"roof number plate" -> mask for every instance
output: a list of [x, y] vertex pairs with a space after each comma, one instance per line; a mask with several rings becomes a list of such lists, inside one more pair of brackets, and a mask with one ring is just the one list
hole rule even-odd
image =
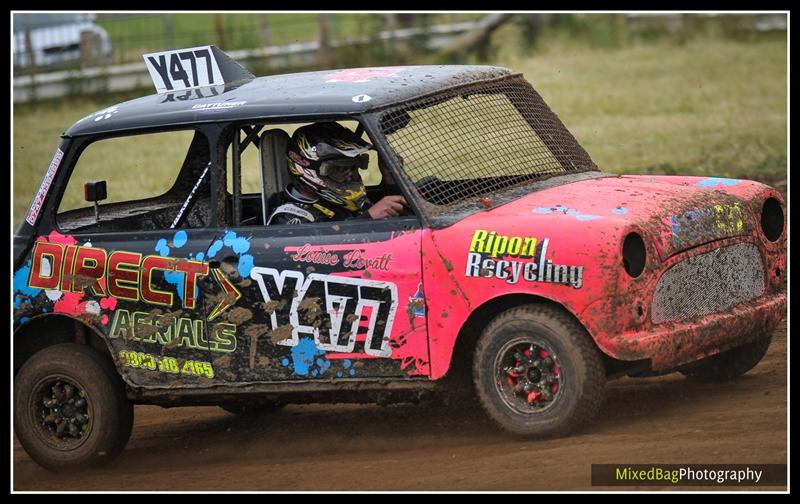
[[225, 84], [223, 77], [211, 46], [201, 46], [192, 48], [145, 54], [143, 56], [152, 80], [158, 93], [168, 92], [208, 86]]

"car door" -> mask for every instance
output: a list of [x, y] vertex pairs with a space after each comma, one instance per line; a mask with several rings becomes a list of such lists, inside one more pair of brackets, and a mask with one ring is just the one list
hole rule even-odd
[[221, 269], [231, 276], [242, 297], [225, 315], [225, 321], [236, 326], [236, 349], [224, 380], [237, 382], [390, 377], [428, 375], [428, 353], [424, 295], [421, 271], [421, 228], [416, 216], [384, 220], [357, 219], [337, 222], [229, 228], [220, 232], [208, 253], [208, 260], [218, 260]]
[[199, 382], [199, 378], [210, 377], [211, 372], [208, 368], [210, 350], [216, 343], [210, 343], [206, 319], [206, 299], [214, 289], [207, 263], [194, 257], [190, 251], [202, 251], [207, 249], [212, 237], [209, 230], [164, 230], [103, 233], [76, 233], [71, 236], [80, 244], [106, 252], [106, 289], [109, 297], [100, 301], [100, 308], [108, 307], [107, 334], [113, 348], [137, 383], [148, 385], [173, 382], [188, 383]]
[[[207, 320], [207, 297], [221, 290], [220, 282], [203, 257], [215, 235], [214, 228], [208, 228], [207, 216], [210, 197], [208, 144], [204, 133], [188, 131], [132, 135], [96, 141], [88, 144], [73, 167], [56, 216], [58, 228], [35, 246], [34, 259], [40, 256], [47, 264], [40, 281], [50, 284], [48, 297], [54, 300], [53, 312], [94, 319], [104, 333], [124, 375], [133, 384], [144, 386], [193, 386], [205, 384], [214, 374], [209, 360], [212, 350], [232, 351], [233, 341], [213, 332]], [[136, 156], [124, 157], [118, 153], [137, 152]]]

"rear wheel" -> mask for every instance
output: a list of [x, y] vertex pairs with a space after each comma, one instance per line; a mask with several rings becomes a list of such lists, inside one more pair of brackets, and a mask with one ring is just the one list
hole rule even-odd
[[126, 397], [124, 385], [111, 362], [87, 346], [70, 343], [51, 346], [36, 353], [23, 366], [15, 378], [14, 417], [15, 432], [22, 446], [35, 462], [52, 471], [76, 470], [110, 462], [122, 451], [131, 434], [133, 422], [133, 406]]
[[546, 306], [528, 305], [508, 310], [497, 316], [484, 330], [478, 342], [473, 367], [475, 387], [482, 405], [490, 417], [503, 429], [515, 434], [528, 435], [560, 435], [568, 433], [591, 421], [602, 404], [605, 376], [602, 360], [589, 335], [581, 325], [567, 314], [558, 309]]
[[702, 382], [719, 382], [733, 379], [744, 374], [756, 366], [765, 355], [771, 342], [772, 333], [761, 334], [756, 340], [746, 344], [709, 357], [687, 366], [680, 371], [688, 378]]

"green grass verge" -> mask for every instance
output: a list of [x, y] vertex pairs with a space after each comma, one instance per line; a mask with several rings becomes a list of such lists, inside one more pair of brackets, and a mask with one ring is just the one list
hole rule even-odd
[[785, 175], [787, 167], [787, 57], [785, 40], [745, 43], [712, 40], [693, 42], [683, 46], [664, 44], [609, 51], [599, 50], [558, 52], [534, 58], [513, 58], [505, 63], [523, 73], [603, 170], [618, 173], [647, 172], [745, 177]]

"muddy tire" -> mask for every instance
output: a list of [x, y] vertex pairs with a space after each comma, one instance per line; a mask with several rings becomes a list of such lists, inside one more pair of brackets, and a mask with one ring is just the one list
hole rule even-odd
[[108, 464], [122, 451], [131, 434], [133, 422], [133, 406], [126, 397], [124, 385], [111, 362], [88, 346], [70, 343], [51, 346], [39, 351], [26, 362], [15, 377], [14, 388], [14, 430], [22, 446], [35, 462], [51, 471], [71, 471]]
[[526, 305], [507, 310], [496, 317], [483, 331], [478, 341], [473, 363], [473, 376], [476, 392], [485, 411], [503, 429], [516, 435], [559, 436], [572, 432], [590, 422], [595, 416], [603, 400], [605, 373], [602, 359], [591, 338], [584, 328], [569, 315], [554, 307], [534, 305]]
[[771, 332], [760, 336], [754, 341], [693, 363], [680, 370], [687, 378], [701, 382], [719, 382], [734, 379], [744, 374], [756, 366], [765, 355], [771, 342], [772, 336]]

